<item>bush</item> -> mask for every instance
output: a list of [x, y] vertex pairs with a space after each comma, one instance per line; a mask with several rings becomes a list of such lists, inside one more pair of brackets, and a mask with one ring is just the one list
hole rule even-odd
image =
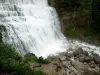
[[10, 46], [12, 45], [3, 44], [5, 43], [0, 43], [0, 57], [8, 59], [8, 58], [12, 58], [16, 60], [21, 60], [21, 56], [16, 52], [14, 51], [16, 50], [12, 47]]
[[47, 64], [51, 62], [50, 61], [46, 59], [43, 59], [43, 57], [39, 57], [37, 61], [39, 63]]
[[46, 64], [50, 63], [50, 61], [46, 59], [42, 59], [44, 58], [42, 57], [37, 58], [35, 55], [36, 54], [31, 53], [27, 53], [26, 55], [25, 53], [24, 60], [22, 60], [26, 63], [31, 62], [36, 62], [44, 64]]
[[[32, 68], [25, 66], [28, 65], [24, 63], [22, 59], [24, 58], [22, 57], [16, 52], [14, 48], [9, 45], [3, 44], [5, 43], [0, 43], [0, 72], [7, 73], [11, 75], [46, 75], [42, 72], [37, 70], [30, 69]], [[26, 58], [26, 56], [29, 57], [31, 58], [29, 59], [33, 59], [33, 61], [36, 61], [34, 60], [38, 58], [35, 57], [34, 59], [32, 57], [31, 57], [27, 55], [24, 57]]]
[[79, 1], [81, 0], [54, 0], [54, 5], [55, 3], [54, 7], [56, 8], [59, 13], [61, 9], [62, 12], [62, 10], [66, 11], [64, 10], [69, 11], [73, 11], [77, 9], [80, 5]]
[[75, 37], [78, 35], [76, 30], [74, 26], [73, 25], [69, 25], [66, 29], [66, 32], [68, 36]]
[[37, 62], [38, 58], [34, 55], [36, 54], [30, 53], [28, 53], [24, 55], [24, 60], [23, 61], [27, 63], [30, 62]]

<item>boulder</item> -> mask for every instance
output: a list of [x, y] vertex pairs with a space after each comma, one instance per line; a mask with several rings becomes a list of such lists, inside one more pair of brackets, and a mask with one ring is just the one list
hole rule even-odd
[[82, 71], [88, 70], [88, 67], [82, 63], [76, 60], [72, 60], [71, 62], [75, 69], [79, 71], [81, 71], [84, 70]]
[[73, 52], [74, 56], [76, 57], [82, 54], [83, 54], [83, 49], [81, 48], [79, 48]]
[[73, 52], [71, 52], [67, 54], [68, 59], [69, 58], [74, 57], [74, 56]]
[[99, 55], [93, 52], [92, 55], [92, 56], [97, 57], [99, 57]]
[[63, 61], [62, 64], [64, 68], [71, 68], [72, 65], [71, 65], [70, 61]]
[[63, 53], [59, 53], [59, 55], [62, 55], [67, 56], [68, 54], [68, 52], [61, 52]]
[[66, 75], [76, 75], [74, 71], [70, 70], [69, 70]]
[[86, 56], [88, 56], [88, 52], [87, 51], [83, 51], [83, 54]]
[[96, 66], [96, 64], [90, 64], [90, 68], [95, 68]]
[[83, 63], [84, 61], [84, 57], [79, 57], [79, 61]]
[[62, 61], [66, 61], [67, 57], [65, 56], [61, 56], [58, 58]]
[[55, 56], [48, 56], [48, 58], [47, 59], [51, 61], [53, 61], [57, 59], [57, 57]]
[[51, 64], [46, 64], [42, 65], [42, 67], [41, 68], [44, 73], [46, 73], [46, 75], [58, 75], [57, 71], [56, 73], [57, 68], [58, 67], [54, 65], [50, 63]]
[[93, 60], [93, 57], [89, 56], [84, 56], [84, 61], [88, 63]]
[[96, 64], [100, 64], [100, 57], [95, 56], [93, 57]]

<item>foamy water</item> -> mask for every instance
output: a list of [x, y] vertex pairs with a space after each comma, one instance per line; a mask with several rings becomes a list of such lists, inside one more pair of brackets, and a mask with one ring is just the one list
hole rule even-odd
[[[25, 55], [23, 54], [31, 52], [33, 53], [37, 55], [37, 56], [41, 56], [46, 57], [51, 54], [56, 54], [57, 52], [61, 52], [65, 51], [70, 48], [73, 48], [82, 47], [83, 49], [88, 48], [85, 50], [92, 51], [90, 50], [95, 50], [95, 52], [99, 53], [100, 48], [95, 46], [90, 45], [83, 42], [84, 43], [77, 41], [71, 42], [66, 39], [68, 38], [65, 38], [61, 31], [60, 21], [59, 20], [55, 9], [49, 6], [48, 5], [47, 0], [0, 0], [0, 25], [1, 25], [5, 26], [6, 30], [6, 31], [3, 32], [3, 38], [4, 42], [8, 43], [13, 45], [20, 54]], [[95, 49], [96, 47], [96, 51]]]

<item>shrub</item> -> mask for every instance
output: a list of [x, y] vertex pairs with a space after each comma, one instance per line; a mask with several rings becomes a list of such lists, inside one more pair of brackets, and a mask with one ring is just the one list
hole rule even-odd
[[[14, 75], [46, 75], [42, 72], [37, 70], [30, 69], [32, 68], [26, 66], [26, 62], [25, 64], [22, 59], [24, 58], [22, 57], [17, 53], [13, 47], [10, 46], [12, 45], [7, 45], [3, 43], [0, 43], [0, 72], [9, 73], [7, 74]], [[25, 58], [29, 58], [26, 60], [31, 59], [34, 61], [35, 61], [37, 60], [34, 60], [38, 58], [34, 57], [26, 55]]]
[[76, 30], [74, 26], [73, 25], [69, 25], [66, 29], [66, 32], [68, 36], [75, 37], [78, 35]]
[[39, 57], [37, 61], [39, 63], [47, 64], [51, 62], [50, 61], [46, 59], [43, 59], [43, 57]]
[[38, 58], [34, 55], [36, 54], [30, 53], [28, 53], [24, 55], [24, 60], [23, 61], [27, 63], [30, 62], [37, 62]]

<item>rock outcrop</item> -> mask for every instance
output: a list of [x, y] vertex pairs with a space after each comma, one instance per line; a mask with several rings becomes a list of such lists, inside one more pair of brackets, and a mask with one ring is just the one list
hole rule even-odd
[[96, 54], [90, 54], [86, 51], [84, 51], [80, 48], [78, 49], [73, 52], [67, 53], [69, 52], [63, 52], [56, 56], [49, 56], [47, 59], [51, 61], [49, 64], [40, 64], [42, 65], [34, 68], [41, 70], [47, 74], [45, 75], [100, 75], [100, 57]]

